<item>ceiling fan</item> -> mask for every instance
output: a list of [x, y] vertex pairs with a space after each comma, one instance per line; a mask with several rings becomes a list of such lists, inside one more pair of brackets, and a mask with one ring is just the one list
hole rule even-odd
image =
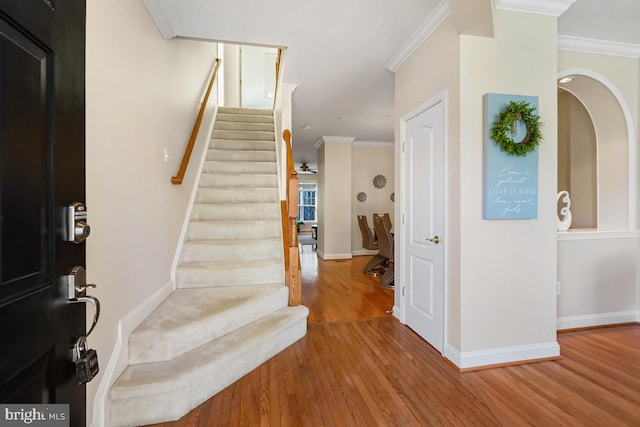
[[310, 169], [307, 163], [308, 162], [302, 162], [300, 168], [300, 172], [306, 173], [310, 173], [314, 174], [318, 173], [317, 170], [314, 170]]

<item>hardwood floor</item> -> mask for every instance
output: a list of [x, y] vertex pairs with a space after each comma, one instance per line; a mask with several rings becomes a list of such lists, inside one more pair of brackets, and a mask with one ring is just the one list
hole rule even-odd
[[302, 286], [302, 303], [310, 309], [308, 323], [344, 321], [387, 317], [393, 306], [394, 290], [378, 285], [379, 278], [374, 278], [363, 274], [362, 270], [370, 258], [366, 256], [358, 256], [351, 260], [338, 260], [324, 261], [318, 258], [310, 245], [301, 246]]
[[360, 274], [367, 257], [358, 257], [351, 261], [316, 261], [305, 245], [303, 255], [303, 303], [310, 308], [308, 335], [259, 367], [176, 422], [159, 425], [166, 426], [511, 426], [640, 426], [640, 328], [638, 324], [558, 334], [563, 358], [556, 361], [460, 373], [443, 359], [441, 355], [408, 328], [386, 313], [393, 301], [393, 291], [377, 285], [375, 280]]

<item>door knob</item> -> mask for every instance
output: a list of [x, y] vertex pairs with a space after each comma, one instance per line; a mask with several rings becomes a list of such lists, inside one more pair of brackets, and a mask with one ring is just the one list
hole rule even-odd
[[438, 244], [440, 243], [440, 237], [437, 235], [436, 235], [432, 238], [427, 238], [426, 240], [431, 242], [437, 245]]

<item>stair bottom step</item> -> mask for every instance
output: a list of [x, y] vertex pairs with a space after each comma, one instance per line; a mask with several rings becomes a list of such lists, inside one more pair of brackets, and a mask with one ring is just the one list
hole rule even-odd
[[303, 306], [283, 308], [259, 320], [170, 361], [129, 366], [116, 382], [110, 391], [111, 415], [110, 425], [125, 426], [150, 424], [177, 420], [188, 412], [301, 338], [306, 334], [308, 309]]

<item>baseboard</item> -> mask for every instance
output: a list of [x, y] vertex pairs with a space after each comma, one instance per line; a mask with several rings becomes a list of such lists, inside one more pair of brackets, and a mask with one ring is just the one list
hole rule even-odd
[[624, 323], [635, 322], [640, 322], [640, 311], [624, 311], [622, 312], [602, 313], [589, 315], [571, 316], [559, 317], [557, 320], [557, 330], [571, 329], [609, 325]]
[[392, 314], [396, 319], [400, 320], [400, 307], [394, 304], [394, 305], [392, 308]]
[[173, 292], [174, 288], [173, 282], [168, 282], [150, 296], [118, 322], [118, 329], [117, 338], [106, 368], [101, 370], [102, 378], [94, 399], [92, 427], [105, 427], [109, 425], [108, 415], [108, 394], [111, 387], [115, 381], [122, 373], [128, 365], [128, 338], [132, 331], [143, 321]]
[[376, 250], [368, 250], [360, 249], [362, 250], [358, 250], [352, 251], [352, 256], [375, 255], [379, 252]]
[[318, 255], [324, 260], [339, 260], [352, 259], [352, 255], [351, 253], [341, 254], [326, 254], [323, 252], [318, 251]]
[[448, 344], [445, 347], [444, 356], [457, 367], [462, 370], [494, 365], [500, 365], [533, 361], [552, 358], [560, 356], [560, 348], [558, 343], [554, 341], [546, 343], [518, 346], [498, 348], [475, 351], [461, 352]]

